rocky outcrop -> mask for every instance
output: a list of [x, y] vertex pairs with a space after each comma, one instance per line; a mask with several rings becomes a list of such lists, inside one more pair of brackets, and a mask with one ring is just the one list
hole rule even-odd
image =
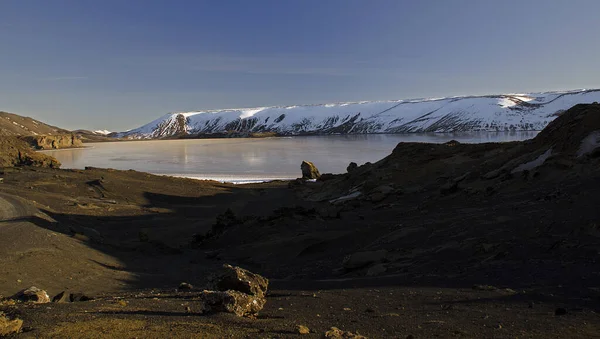
[[67, 148], [83, 147], [83, 143], [79, 137], [73, 134], [63, 134], [59, 135], [52, 135], [30, 136], [25, 136], [20, 138], [25, 141], [29, 144], [36, 149], [45, 150]]
[[307, 161], [303, 161], [301, 165], [302, 177], [304, 179], [317, 179], [321, 176], [318, 169], [317, 168], [312, 162]]
[[52, 157], [44, 154], [33, 151], [27, 143], [15, 137], [0, 137], [0, 167], [29, 166], [42, 167], [57, 168], [61, 165], [59, 161]]

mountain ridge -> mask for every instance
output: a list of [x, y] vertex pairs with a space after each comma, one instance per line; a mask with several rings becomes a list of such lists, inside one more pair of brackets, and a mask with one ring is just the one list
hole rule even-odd
[[70, 131], [54, 126], [47, 124], [35, 119], [11, 113], [0, 111], [0, 136], [27, 136], [67, 134], [71, 133]]
[[576, 104], [600, 101], [600, 89], [581, 89], [583, 90], [560, 91], [522, 94], [502, 94], [496, 95], [380, 101], [363, 101], [323, 104], [245, 108], [238, 108], [168, 113], [141, 127], [111, 135], [131, 139], [191, 138], [196, 137], [225, 137], [265, 135], [359, 134], [429, 132], [509, 131], [514, 130], [541, 130], [551, 121], [563, 112]]

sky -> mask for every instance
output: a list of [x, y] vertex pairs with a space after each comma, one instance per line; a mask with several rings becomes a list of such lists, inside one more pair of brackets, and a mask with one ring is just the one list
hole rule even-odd
[[166, 113], [207, 109], [326, 103], [333, 102], [532, 92], [600, 87], [600, 19], [600, 1], [594, 0], [278, 0], [101, 0], [0, 0], [0, 110], [21, 114], [64, 128], [121, 131], [140, 126]]

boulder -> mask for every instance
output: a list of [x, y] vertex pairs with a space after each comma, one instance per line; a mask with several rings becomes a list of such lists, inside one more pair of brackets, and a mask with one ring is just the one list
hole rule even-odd
[[269, 281], [267, 278], [244, 269], [225, 264], [221, 272], [210, 278], [209, 285], [209, 289], [220, 291], [226, 291], [231, 290], [240, 292], [254, 296], [264, 298], [267, 292]]
[[52, 302], [59, 303], [79, 302], [90, 301], [95, 299], [86, 295], [82, 293], [68, 293], [64, 291], [63, 291], [52, 298]]
[[183, 282], [179, 285], [178, 290], [180, 291], [187, 290], [191, 290], [193, 289], [193, 285], [190, 284], [185, 282]]
[[347, 167], [347, 172], [350, 173], [357, 169], [358, 167], [357, 163], [353, 162], [351, 162]]
[[20, 319], [11, 319], [6, 316], [3, 312], [0, 312], [0, 337], [8, 336], [12, 334], [14, 334], [20, 332], [23, 325], [23, 321]]
[[20, 291], [11, 297], [10, 299], [17, 300], [23, 302], [30, 302], [39, 304], [44, 303], [50, 303], [50, 298], [47, 293], [47, 292], [36, 287], [33, 286], [26, 289]]
[[232, 313], [241, 317], [255, 317], [264, 306], [266, 302], [265, 298], [261, 296], [251, 295], [237, 291], [231, 290], [226, 291], [204, 291], [200, 294], [199, 299], [201, 303], [201, 313], [208, 313], [223, 312]]
[[319, 170], [317, 168], [312, 162], [304, 161], [303, 161], [301, 165], [302, 177], [304, 179], [318, 179], [320, 176]]
[[70, 302], [70, 294], [65, 292], [66, 291], [63, 291], [61, 292], [52, 298], [52, 302], [59, 303], [65, 303]]
[[362, 268], [374, 263], [380, 263], [386, 258], [387, 254], [387, 250], [378, 250], [376, 251], [370, 251], [358, 252], [351, 255], [346, 258], [343, 263], [343, 267], [348, 270], [352, 270]]

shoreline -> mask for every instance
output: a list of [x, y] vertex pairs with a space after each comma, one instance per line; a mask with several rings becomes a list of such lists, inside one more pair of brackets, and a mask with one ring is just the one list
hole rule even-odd
[[222, 135], [217, 135], [185, 136], [175, 137], [153, 138], [114, 138], [114, 140], [110, 140], [111, 137], [106, 137], [108, 140], [87, 141], [83, 140], [83, 144], [98, 143], [121, 142], [148, 141], [161, 141], [184, 140], [210, 140], [233, 139], [278, 139], [283, 138], [306, 137], [346, 136], [357, 136], [380, 135], [458, 135], [492, 134], [531, 133], [538, 133], [542, 130], [511, 130], [493, 131], [481, 130], [479, 131], [442, 132], [414, 132], [392, 133], [331, 133], [327, 134], [315, 133], [309, 133], [289, 135], [275, 135], [254, 137], [247, 135], [232, 136]]
[[93, 146], [84, 146], [80, 147], [68, 147], [53, 149], [42, 149], [36, 150], [38, 149], [34, 149], [34, 151], [42, 153], [46, 152], [65, 151], [70, 150], [85, 149], [89, 149], [96, 148]]

